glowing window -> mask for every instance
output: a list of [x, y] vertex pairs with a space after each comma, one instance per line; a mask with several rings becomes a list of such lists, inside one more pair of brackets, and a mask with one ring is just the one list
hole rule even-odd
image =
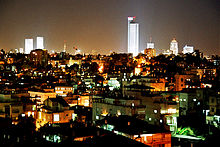
[[31, 113], [29, 110], [28, 115], [29, 118], [31, 114]]
[[76, 120], [77, 114], [72, 113], [72, 119], [74, 122], [75, 118]]
[[167, 112], [165, 110], [161, 110], [161, 114], [163, 114]]
[[117, 115], [121, 115], [121, 111], [119, 110], [117, 110]]
[[54, 114], [54, 121], [59, 121], [59, 114]]
[[168, 113], [176, 113], [176, 109], [168, 109]]

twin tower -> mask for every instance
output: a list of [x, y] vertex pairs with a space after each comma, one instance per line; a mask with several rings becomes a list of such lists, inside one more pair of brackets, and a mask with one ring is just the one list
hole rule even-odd
[[[30, 54], [30, 53], [34, 48], [34, 39], [32, 38], [26, 38], [25, 41], [25, 54]], [[36, 45], [35, 49], [44, 49], [44, 38], [42, 37], [36, 37], [36, 43], [35, 47]]]

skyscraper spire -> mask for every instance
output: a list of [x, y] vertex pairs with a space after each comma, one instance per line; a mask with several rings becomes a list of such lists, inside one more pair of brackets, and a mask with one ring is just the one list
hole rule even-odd
[[63, 52], [66, 52], [67, 47], [67, 43], [65, 39], [64, 41], [64, 45]]

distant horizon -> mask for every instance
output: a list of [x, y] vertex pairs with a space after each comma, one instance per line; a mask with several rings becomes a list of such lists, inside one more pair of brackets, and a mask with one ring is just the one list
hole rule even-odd
[[83, 2], [75, 0], [68, 1], [52, 0], [37, 0], [39, 1], [31, 0], [27, 1], [23, 0], [18, 0], [10, 1], [0, 0], [0, 16], [1, 20], [0, 29], [0, 49], [8, 50], [18, 48], [24, 48], [24, 38], [29, 37], [34, 38], [34, 43], [37, 36], [44, 36], [44, 45], [46, 49], [61, 52], [63, 48], [64, 39], [67, 41], [67, 52], [72, 53], [75, 45], [85, 53], [90, 53], [95, 52], [109, 55], [110, 51], [127, 53], [127, 16], [136, 16], [136, 20], [140, 25], [140, 44], [139, 53], [146, 48], [146, 43], [150, 41], [150, 36], [155, 44], [155, 48], [159, 54], [168, 49], [171, 41], [174, 37], [178, 40], [179, 52], [182, 52], [182, 48], [186, 45], [190, 45], [207, 55], [220, 55], [220, 19], [219, 15], [220, 5], [220, 1], [216, 0], [187, 0], [183, 1], [169, 0], [164, 1], [156, 0], [139, 0], [135, 1], [129, 0], [123, 0], [119, 1], [115, 0], [108, 1], [98, 0], [86, 0]]

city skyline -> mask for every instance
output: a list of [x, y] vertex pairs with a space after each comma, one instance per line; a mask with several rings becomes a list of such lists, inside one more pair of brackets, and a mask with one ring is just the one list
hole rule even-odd
[[[31, 37], [43, 36], [45, 40], [45, 48], [59, 52], [63, 50], [63, 41], [66, 40], [68, 45], [67, 52], [73, 53], [73, 46], [76, 46], [85, 53], [91, 53], [92, 50], [98, 53], [106, 54], [111, 51], [118, 52], [127, 52], [127, 16], [136, 16], [140, 25], [140, 44], [139, 53], [147, 47], [147, 43], [151, 36], [157, 50], [160, 53], [169, 48], [170, 40], [175, 37], [179, 43], [179, 53], [186, 44], [191, 45], [208, 55], [216, 54], [220, 54], [219, 31], [219, 3], [217, 0], [207, 1], [195, 0], [191, 1], [187, 0], [183, 2], [173, 3], [173, 0], [168, 0], [165, 2], [148, 0], [148, 1], [139, 0], [135, 2], [123, 0], [119, 2], [114, 0], [110, 2], [96, 0], [92, 2], [86, 0], [84, 3], [77, 1], [68, 1], [62, 2], [55, 0], [50, 6], [50, 0], [46, 2], [30, 0], [29, 2], [19, 1], [8, 2], [3, 0], [0, 1], [0, 15], [2, 22], [0, 26], [0, 48], [8, 51], [15, 48], [24, 48], [24, 38]], [[10, 11], [12, 9], [15, 11]]]
[[220, 135], [220, 12], [220, 0], [73, 0], [0, 0], [0, 134], [0, 146], [20, 146], [24, 145], [41, 146], [114, 146], [118, 145], [149, 146], [164, 146], [168, 147], [181, 146], [211, 146], [218, 143], [218, 139]]

